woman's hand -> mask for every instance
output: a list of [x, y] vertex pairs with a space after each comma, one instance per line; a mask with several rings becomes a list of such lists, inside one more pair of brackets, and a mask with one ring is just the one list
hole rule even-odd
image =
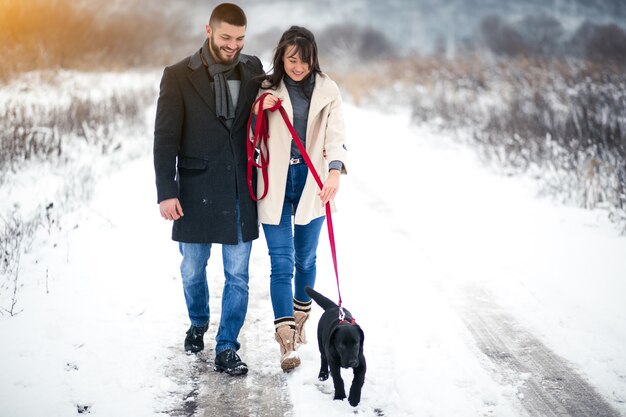
[[[263, 100], [263, 109], [266, 109], [274, 107], [279, 100], [278, 97], [277, 97], [272, 94], [268, 94]], [[258, 110], [259, 102], [257, 102], [253, 108], [253, 112], [255, 115], [258, 114]]]
[[328, 178], [327, 178], [319, 195], [322, 201], [322, 206], [323, 206], [330, 201], [333, 201], [337, 193], [339, 188], [340, 176], [340, 172], [335, 169], [330, 170]]

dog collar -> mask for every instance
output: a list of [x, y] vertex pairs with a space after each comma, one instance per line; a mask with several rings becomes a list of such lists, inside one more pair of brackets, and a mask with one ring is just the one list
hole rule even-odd
[[339, 324], [347, 324], [354, 325], [355, 323], [355, 319], [352, 317], [349, 321], [345, 319], [345, 313], [343, 307], [342, 308], [340, 304], [339, 307]]
[[353, 318], [352, 317], [349, 321], [344, 319], [340, 320], [339, 323], [340, 324], [346, 324], [355, 325], [355, 319]]

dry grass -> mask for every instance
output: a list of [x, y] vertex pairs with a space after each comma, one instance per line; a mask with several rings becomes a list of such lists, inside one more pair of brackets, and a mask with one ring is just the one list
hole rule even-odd
[[15, 73], [39, 69], [58, 68], [69, 68], [82, 70], [103, 69], [122, 69], [134, 66], [157, 65], [169, 59], [167, 51], [182, 39], [175, 30], [178, 23], [175, 18], [162, 16], [154, 13], [139, 13], [131, 15], [109, 14], [103, 13], [95, 7], [81, 6], [71, 0], [0, 0], [0, 59], [3, 63], [0, 69], [0, 78], [5, 80]]
[[144, 109], [154, 99], [152, 88], [125, 93], [112, 93], [106, 97], [94, 98], [70, 94], [69, 103], [30, 104], [9, 101], [0, 112], [0, 186], [6, 176], [18, 171], [20, 166], [26, 161], [37, 160], [56, 161], [65, 157], [66, 147], [72, 147], [72, 141], [80, 140], [91, 146], [99, 148], [102, 154], [107, 154], [115, 150], [119, 143], [113, 140], [122, 132], [136, 126], [143, 126]]
[[460, 83], [467, 87], [483, 91], [496, 88], [500, 85], [513, 85], [523, 87], [537, 88], [561, 80], [569, 85], [577, 84], [584, 79], [599, 83], [608, 78], [620, 78], [624, 72], [624, 68], [616, 64], [568, 59], [554, 59], [538, 57], [518, 57], [507, 59], [486, 58], [477, 54], [448, 59], [435, 56], [417, 56], [373, 62], [365, 62], [346, 70], [332, 68], [328, 71], [348, 93], [364, 98], [376, 93], [376, 89], [385, 89], [394, 85], [419, 86], [430, 88], [443, 82]]

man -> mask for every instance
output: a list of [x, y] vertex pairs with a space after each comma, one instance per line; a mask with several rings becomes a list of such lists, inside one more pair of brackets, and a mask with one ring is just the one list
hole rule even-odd
[[247, 374], [247, 366], [236, 353], [240, 346], [237, 339], [246, 315], [248, 300], [248, 267], [252, 241], [259, 236], [256, 204], [249, 195], [246, 180], [246, 125], [248, 116], [264, 73], [260, 59], [242, 54], [247, 21], [243, 10], [234, 4], [222, 3], [215, 8], [206, 27], [207, 38], [199, 51], [164, 70], [157, 106], [154, 142], [154, 161], [159, 208], [163, 218], [174, 221], [172, 239], [178, 242], [182, 256], [181, 271], [184, 293], [191, 325], [184, 341], [185, 351], [196, 353], [204, 349], [203, 337], [209, 322], [209, 295], [206, 268], [213, 243], [221, 243], [225, 277], [220, 323], [216, 338], [215, 370], [233, 375]]

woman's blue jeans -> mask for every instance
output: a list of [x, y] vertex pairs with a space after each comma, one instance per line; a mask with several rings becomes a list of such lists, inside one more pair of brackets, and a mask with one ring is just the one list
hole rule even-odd
[[[219, 327], [216, 338], [216, 355], [227, 349], [239, 350], [240, 344], [237, 339], [246, 315], [248, 303], [249, 260], [253, 241], [242, 242], [241, 228], [238, 233], [239, 244], [233, 245], [222, 245], [222, 252], [225, 281], [222, 297], [222, 307]], [[181, 265], [181, 272], [186, 303], [191, 324], [195, 326], [202, 326], [208, 323], [210, 318], [209, 301], [209, 291], [206, 270], [212, 247], [212, 243], [189, 243], [179, 242], [179, 248], [183, 258]]]
[[[292, 217], [297, 208], [308, 173], [308, 168], [305, 163], [290, 166], [287, 179], [287, 183], [280, 224], [276, 225], [263, 224], [264, 235], [268, 246], [271, 263], [270, 288], [271, 298], [275, 319], [286, 317], [294, 317], [293, 298], [303, 302], [308, 302], [311, 298], [303, 291], [306, 286], [314, 287], [316, 276], [316, 254], [320, 233], [325, 217], [316, 218], [306, 225], [293, 225]], [[295, 281], [295, 289], [291, 282]]]

